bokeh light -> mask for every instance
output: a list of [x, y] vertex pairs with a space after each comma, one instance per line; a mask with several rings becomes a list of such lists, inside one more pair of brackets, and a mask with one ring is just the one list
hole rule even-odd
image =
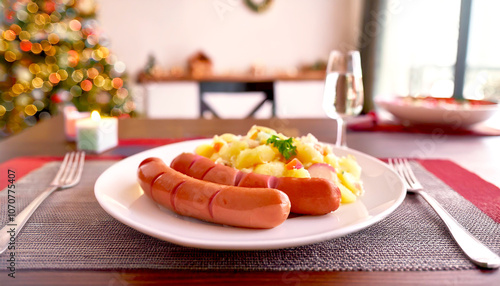
[[4, 56], [5, 60], [9, 62], [13, 62], [16, 61], [17, 58], [15, 53], [11, 51], [7, 51]]
[[35, 3], [32, 2], [28, 4], [27, 7], [28, 12], [32, 13], [33, 14], [37, 12], [38, 12], [38, 5]]
[[43, 50], [42, 45], [39, 43], [34, 43], [32, 46], [31, 50], [34, 54], [38, 54], [42, 52]]
[[31, 36], [31, 34], [27, 31], [21, 31], [19, 35], [19, 39], [22, 40], [30, 40]]
[[116, 72], [120, 74], [124, 72], [125, 72], [126, 66], [124, 62], [119, 61], [115, 63], [114, 68]]
[[75, 19], [69, 22], [69, 26], [71, 30], [75, 31], [79, 31], [81, 29], [81, 25], [80, 21], [79, 21]]
[[41, 69], [39, 65], [35, 63], [33, 63], [29, 65], [29, 70], [31, 73], [36, 75], [37, 74], [41, 71]]
[[99, 75], [99, 71], [95, 68], [94, 67], [87, 70], [87, 76], [91, 79], [93, 79]]
[[93, 85], [91, 81], [89, 80], [85, 80], [83, 81], [82, 81], [80, 85], [82, 89], [82, 90], [87, 91], [87, 92], [91, 90]]
[[57, 34], [53, 33], [51, 33], [50, 35], [49, 33], [48, 39], [49, 43], [53, 45], [57, 44], [59, 41], [59, 36]]
[[102, 87], [103, 86], [105, 81], [103, 76], [99, 75], [96, 77], [95, 77], [93, 81], [95, 86], [100, 87]]
[[9, 29], [9, 30], [3, 32], [3, 38], [8, 41], [12, 41], [15, 40], [16, 36], [15, 32], [14, 31]]
[[16, 34], [14, 35], [18, 35], [22, 30], [22, 29], [19, 25], [13, 24], [10, 27], [10, 29]]
[[54, 85], [59, 83], [61, 79], [61, 76], [57, 73], [52, 73], [49, 75], [49, 79], [52, 84], [54, 84]]
[[68, 77], [68, 72], [66, 70], [62, 69], [61, 69], [57, 71], [57, 73], [60, 77], [60, 80], [64, 80], [63, 81], [67, 79]]
[[31, 82], [33, 87], [36, 88], [41, 88], [43, 86], [43, 82], [44, 82], [42, 78], [36, 77], [31, 81], [33, 82]]
[[81, 70], [77, 70], [73, 72], [71, 76], [72, 76], [73, 81], [77, 82], [77, 83], [83, 80], [84, 76], [82, 71]]
[[114, 78], [112, 81], [112, 87], [116, 89], [120, 89], [123, 85], [123, 80], [120, 78]]
[[30, 104], [25, 106], [24, 111], [27, 115], [31, 116], [35, 115], [37, 111], [37, 107], [35, 105], [31, 104]]

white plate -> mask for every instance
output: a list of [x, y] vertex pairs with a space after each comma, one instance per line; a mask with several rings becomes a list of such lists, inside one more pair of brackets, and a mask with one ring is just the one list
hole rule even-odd
[[500, 110], [499, 104], [483, 105], [477, 105], [465, 107], [453, 104], [440, 104], [436, 105], [426, 104], [412, 104], [406, 103], [399, 97], [386, 99], [384, 98], [375, 98], [376, 104], [389, 112], [401, 121], [412, 124], [416, 124], [446, 126], [456, 128], [465, 128], [470, 126], [487, 120]]
[[362, 168], [362, 178], [366, 190], [364, 195], [357, 202], [342, 206], [334, 212], [321, 216], [301, 216], [287, 219], [283, 224], [272, 229], [264, 230], [246, 229], [219, 225], [181, 216], [159, 206], [146, 196], [137, 183], [136, 174], [139, 163], [145, 158], [154, 156], [162, 159], [169, 164], [180, 152], [193, 152], [195, 147], [202, 143], [210, 142], [212, 139], [201, 139], [172, 144], [148, 150], [119, 161], [106, 170], [97, 180], [95, 186], [95, 194], [98, 201], [105, 211], [121, 222], [139, 231], [154, 237], [184, 246], [209, 249], [228, 250], [255, 250], [285, 248], [315, 243], [343, 236], [363, 229], [383, 219], [397, 208], [403, 200], [406, 193], [401, 180], [386, 164], [375, 158], [354, 150], [334, 147], [334, 152], [338, 155], [354, 154]]

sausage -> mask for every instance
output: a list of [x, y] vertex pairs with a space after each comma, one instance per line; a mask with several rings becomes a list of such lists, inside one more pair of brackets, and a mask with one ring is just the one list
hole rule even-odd
[[209, 159], [193, 153], [183, 153], [172, 160], [170, 167], [186, 175], [207, 181], [226, 185], [237, 186], [244, 173], [234, 168], [215, 163]]
[[304, 178], [278, 177], [254, 173], [249, 173], [243, 172], [231, 167], [216, 163], [205, 157], [191, 153], [182, 153], [175, 158], [171, 163], [170, 167], [189, 176], [197, 176], [198, 179], [221, 184], [233, 186], [264, 188], [274, 188], [282, 191], [287, 194], [291, 202], [291, 212], [299, 214], [316, 215], [322, 215], [336, 210], [340, 205], [341, 199], [340, 190], [333, 181], [321, 178]]
[[138, 181], [145, 194], [157, 203], [178, 214], [191, 217], [210, 222], [239, 227], [268, 229], [282, 224], [288, 217], [291, 205], [288, 196], [279, 190], [270, 188], [255, 188], [224, 185], [201, 180], [188, 176], [169, 167], [160, 158], [147, 158], [141, 162], [138, 168]]
[[147, 196], [151, 197], [151, 193], [152, 183], [161, 175], [166, 172], [168, 167], [167, 167], [160, 158], [151, 157], [142, 161], [139, 166], [138, 176], [138, 180], [141, 187]]

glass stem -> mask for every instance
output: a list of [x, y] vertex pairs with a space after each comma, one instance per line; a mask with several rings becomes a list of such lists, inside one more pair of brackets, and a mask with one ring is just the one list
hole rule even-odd
[[343, 118], [339, 117], [337, 119], [337, 129], [336, 146], [342, 147], [346, 147], [347, 146], [346, 141], [346, 128], [347, 130], [346, 122]]

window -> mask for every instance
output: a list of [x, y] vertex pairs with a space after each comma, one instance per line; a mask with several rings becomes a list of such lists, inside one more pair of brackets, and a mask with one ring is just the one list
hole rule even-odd
[[470, 17], [470, 22], [468, 48], [466, 63], [464, 91], [464, 97], [472, 99], [481, 99], [500, 100], [500, 39], [498, 36], [498, 27], [500, 27], [500, 19], [497, 12], [500, 11], [500, 1], [496, 0], [476, 0], [472, 2]]
[[[375, 75], [376, 83], [374, 87], [376, 96], [409, 95], [429, 95], [437, 97], [463, 97], [471, 99], [485, 99], [498, 101], [500, 97], [500, 55], [498, 51], [500, 40], [496, 35], [496, 30], [500, 25], [500, 20], [496, 13], [500, 8], [500, 0], [483, 0], [479, 1], [469, 0], [442, 0], [438, 1], [428, 0], [382, 0], [380, 21], [381, 30], [378, 53], [379, 63]], [[470, 27], [461, 31], [459, 27]]]

